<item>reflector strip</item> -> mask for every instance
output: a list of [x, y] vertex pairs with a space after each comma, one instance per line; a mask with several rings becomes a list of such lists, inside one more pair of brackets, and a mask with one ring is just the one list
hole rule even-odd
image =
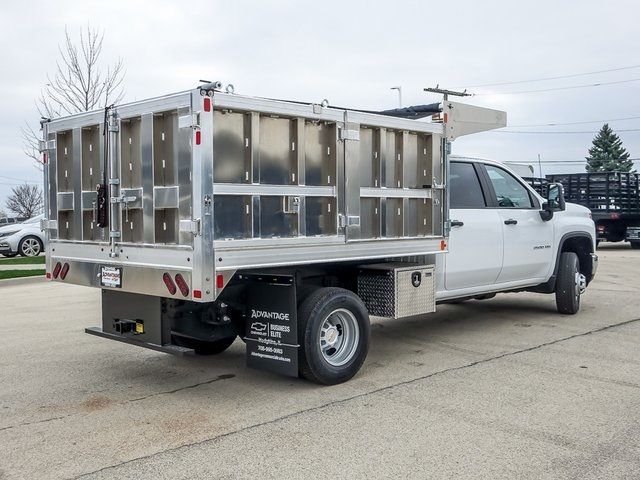
[[193, 293], [193, 297], [196, 298], [202, 298], [202, 292], [199, 290], [194, 290]]
[[56, 279], [58, 276], [62, 267], [61, 263], [59, 262], [57, 262], [52, 273], [54, 279]]
[[70, 268], [68, 263], [65, 263], [63, 266], [61, 271], [60, 272], [60, 277], [63, 281], [65, 279], [68, 273], [69, 269]]
[[175, 277], [176, 284], [177, 284], [180, 291], [184, 297], [187, 297], [190, 291], [188, 286], [182, 275], [178, 273]]
[[170, 274], [168, 273], [164, 273], [163, 276], [163, 280], [170, 294], [173, 295], [176, 293], [177, 289], [175, 284]]

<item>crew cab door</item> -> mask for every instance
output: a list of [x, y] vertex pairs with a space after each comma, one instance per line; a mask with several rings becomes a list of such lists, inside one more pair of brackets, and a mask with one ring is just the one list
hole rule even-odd
[[504, 254], [501, 273], [498, 278], [497, 283], [517, 282], [538, 279], [545, 279], [549, 271], [553, 253], [553, 221], [543, 221], [540, 215], [540, 206], [538, 201], [521, 180], [506, 170], [498, 166], [490, 164], [483, 164], [485, 178], [488, 183], [491, 194], [491, 202], [495, 205], [501, 221], [504, 234]]
[[452, 161], [450, 165], [450, 216], [452, 223], [449, 240], [449, 251], [445, 256], [445, 289], [451, 291], [495, 284], [502, 267], [503, 255], [503, 236], [501, 219], [497, 210], [488, 207], [489, 193], [485, 184], [484, 188], [480, 181], [481, 167], [471, 162]]

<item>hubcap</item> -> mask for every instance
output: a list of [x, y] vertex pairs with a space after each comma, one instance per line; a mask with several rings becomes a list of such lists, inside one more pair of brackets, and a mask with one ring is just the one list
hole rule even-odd
[[333, 366], [341, 366], [347, 363], [353, 358], [356, 353], [359, 340], [359, 327], [356, 319], [353, 313], [346, 309], [337, 309], [330, 313], [323, 322], [320, 330], [319, 341], [320, 350], [325, 361]]
[[32, 238], [28, 238], [23, 241], [22, 246], [22, 253], [27, 256], [31, 257], [32, 256], [37, 256], [40, 252], [40, 244], [36, 239]]

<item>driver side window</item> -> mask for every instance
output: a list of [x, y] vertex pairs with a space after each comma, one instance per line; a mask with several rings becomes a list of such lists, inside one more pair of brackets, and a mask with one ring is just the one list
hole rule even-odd
[[486, 170], [495, 192], [497, 199], [497, 203], [500, 208], [533, 208], [531, 197], [528, 191], [518, 180], [505, 170], [491, 165], [485, 165]]

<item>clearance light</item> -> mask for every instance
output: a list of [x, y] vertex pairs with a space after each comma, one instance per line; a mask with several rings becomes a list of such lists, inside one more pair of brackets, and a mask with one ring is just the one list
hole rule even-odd
[[224, 286], [224, 278], [222, 274], [218, 274], [216, 277], [216, 288], [218, 289], [222, 289]]
[[69, 267], [70, 268], [68, 263], [64, 263], [64, 264], [60, 272], [60, 277], [63, 281], [65, 279], [69, 271]]
[[56, 279], [60, 273], [62, 266], [60, 262], [57, 262], [52, 273], [53, 278]]
[[170, 294], [173, 295], [176, 293], [177, 289], [175, 284], [170, 274], [168, 273], [164, 273], [163, 276], [163, 280]]
[[177, 275], [176, 273], [175, 280], [177, 285], [180, 291], [184, 297], [187, 297], [189, 293], [189, 288], [187, 284], [182, 275], [178, 273]]
[[46, 279], [49, 280], [52, 278], [51, 274], [50, 272], [46, 272]]
[[204, 100], [204, 110], [205, 112], [209, 112], [211, 109], [211, 100], [209, 97], [205, 97]]
[[201, 143], [201, 131], [199, 130], [198, 129], [195, 133], [195, 141], [196, 145], [200, 145]]
[[194, 289], [193, 293], [193, 297], [198, 299], [202, 298], [202, 294], [201, 290], [198, 290]]

